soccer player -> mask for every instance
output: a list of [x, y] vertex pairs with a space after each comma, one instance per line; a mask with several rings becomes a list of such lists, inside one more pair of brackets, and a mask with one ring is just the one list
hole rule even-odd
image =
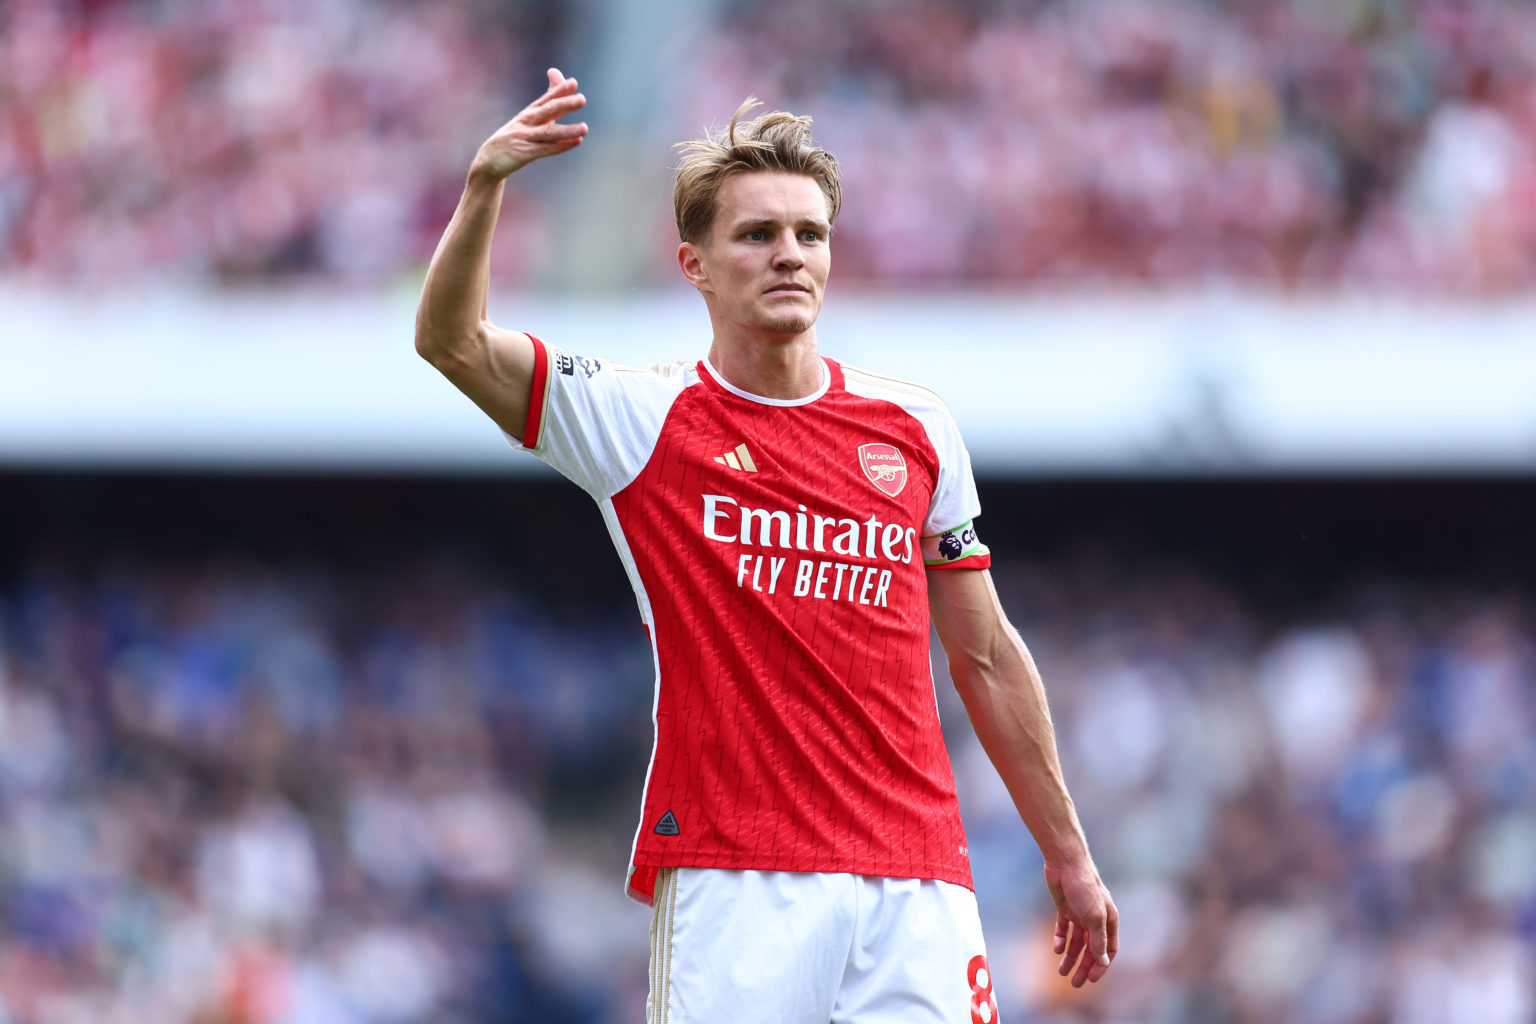
[[432, 260], [418, 312], [415, 346], [511, 438], [593, 495], [632, 583], [656, 659], [655, 740], [625, 891], [653, 907], [650, 1022], [993, 1022], [997, 1013], [951, 772], [938, 721], [927, 642], [933, 622], [976, 732], [1043, 853], [1046, 883], [1058, 910], [1054, 941], [1060, 972], [1078, 986], [1102, 978], [1118, 948], [1118, 912], [1096, 869], [1061, 775], [1044, 690], [1030, 655], [1000, 607], [973, 521], [980, 510], [967, 452], [946, 406], [926, 388], [844, 365], [820, 353], [815, 327], [831, 265], [831, 234], [841, 201], [838, 164], [811, 139], [808, 119], [777, 111], [743, 122], [744, 104], [729, 129], [686, 144], [675, 186], [679, 271], [702, 295], [714, 334], [705, 358], [642, 369], [566, 352], [534, 336], [498, 328], [486, 318], [489, 253], [505, 179], [531, 162], [579, 147], [588, 127], [561, 121], [586, 105], [575, 81], [550, 68], [548, 90], [484, 142], [471, 166], [462, 199]]

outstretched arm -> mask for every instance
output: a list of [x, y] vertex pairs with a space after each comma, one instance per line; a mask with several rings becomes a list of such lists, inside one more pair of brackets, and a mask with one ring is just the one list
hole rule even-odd
[[584, 107], [586, 100], [577, 90], [577, 82], [550, 68], [548, 90], [484, 142], [473, 161], [461, 199], [430, 264], [416, 317], [415, 348], [507, 432], [521, 439], [527, 415], [535, 356], [528, 335], [495, 327], [486, 317], [491, 242], [507, 177], [535, 159], [565, 152], [580, 144], [587, 131], [587, 124], [560, 124], [558, 119]]
[[931, 614], [947, 656], [952, 677], [979, 738], [1044, 855], [1046, 883], [1057, 908], [1055, 952], [1062, 956], [1058, 970], [1076, 986], [1102, 978], [1118, 950], [1118, 913], [1109, 892], [1100, 879], [1062, 776], [1043, 684], [1029, 652], [1003, 612], [988, 570], [953, 569], [928, 572]]

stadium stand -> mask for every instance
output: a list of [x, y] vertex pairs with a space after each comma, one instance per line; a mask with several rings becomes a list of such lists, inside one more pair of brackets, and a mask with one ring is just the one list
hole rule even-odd
[[[647, 190], [666, 195], [668, 145], [727, 115], [746, 94], [813, 113], [846, 168], [849, 198], [838, 242], [839, 280], [872, 283], [1159, 286], [1231, 281], [1277, 289], [1358, 288], [1409, 293], [1504, 294], [1536, 282], [1536, 11], [1529, 4], [1396, 0], [1356, 4], [1178, 3], [749, 3], [702, 5], [702, 23], [683, 63], [645, 69], [662, 82], [638, 165], [631, 150], [603, 150], [601, 96], [594, 101], [595, 144], [582, 158], [614, 163], [585, 181], [647, 176]], [[469, 154], [540, 79], [541, 61], [570, 48], [570, 31], [544, 5], [402, 4], [363, 2], [175, 5], [125, 0], [86, 4], [10, 3], [0, 10], [0, 267], [18, 281], [123, 285], [144, 280], [249, 282], [294, 278], [376, 286], [419, 273], [455, 200]], [[631, 282], [669, 281], [669, 221], [657, 206], [652, 238], [631, 247], [594, 219], [613, 215], [605, 204], [566, 195], [553, 222], [545, 193], [558, 185], [516, 182], [509, 195], [495, 270], [502, 284], [579, 284], [579, 264], [551, 282], [550, 236], [603, 233]]]
[[[45, 515], [20, 520], [0, 556], [0, 1016], [2, 1021], [315, 1022], [632, 1020], [644, 1000], [647, 918], [619, 893], [649, 741], [650, 658], [614, 559], [596, 545], [566, 550], [585, 583], [547, 591], [519, 557], [433, 549], [438, 532], [514, 550], [491, 482], [395, 488], [406, 500], [343, 533], [378, 487], [125, 479], [91, 493], [137, 501], [102, 503], [66, 528]], [[1403, 492], [1353, 492], [1361, 517], [1300, 539], [1277, 525], [1328, 507], [1337, 486], [1318, 486], [1305, 504], [1277, 508], [1275, 484], [1236, 504], [1219, 483], [1196, 496], [1117, 489], [988, 488], [1000, 591], [1048, 673], [1066, 770], [1124, 917], [1125, 948], [1109, 983], [1082, 994], [1053, 981], [1049, 911], [1032, 846], [943, 676], [938, 681], [1005, 1020], [1061, 1023], [1304, 1020], [1341, 1024], [1530, 1020], [1536, 909], [1536, 745], [1536, 597], [1518, 581], [1532, 550], [1460, 545], [1410, 577], [1374, 566], [1357, 545]], [[1182, 520], [1208, 559], [1224, 546], [1241, 571], [1153, 543], [1129, 559], [1103, 544], [1110, 509], [1127, 501], [1141, 524]], [[1399, 565], [1427, 522], [1465, 522], [1518, 494], [1506, 487], [1469, 504], [1455, 488], [1426, 493], [1383, 557]], [[546, 484], [557, 517], [585, 528], [595, 514]], [[9, 478], [13, 495], [57, 494], [56, 482]], [[199, 523], [220, 490], [233, 500], [222, 524]], [[265, 512], [236, 508], [262, 491], [277, 495]], [[1258, 553], [1250, 536], [1273, 532], [1280, 547]]]
[[[1536, 260], [1536, 5], [1518, 1], [690, 0], [699, 17], [683, 47], [627, 55], [656, 106], [618, 125], [595, 95], [586, 162], [513, 180], [496, 242], [494, 310], [514, 293], [579, 352], [647, 361], [695, 349], [695, 296], [672, 293], [669, 147], [755, 95], [809, 113], [846, 170], [834, 281], [873, 293], [827, 310], [828, 350], [942, 383], [975, 448], [998, 584], [1050, 684], [1067, 776], [1124, 919], [1123, 953], [1105, 984], [1077, 993], [1055, 979], [1039, 861], [941, 671], [938, 683], [1005, 1021], [1047, 1024], [1528, 1024], [1536, 1015], [1536, 547], [1528, 324]], [[559, 63], [619, 97], [592, 39], [623, 0], [517, 2], [364, 0], [11, 0], [0, 4], [0, 1024], [611, 1024], [634, 1020], [646, 997], [646, 916], [619, 892], [650, 742], [651, 657], [594, 510], [579, 492], [517, 471], [495, 430], [410, 352], [410, 306], [475, 146]], [[582, 287], [634, 285], [598, 301]]]

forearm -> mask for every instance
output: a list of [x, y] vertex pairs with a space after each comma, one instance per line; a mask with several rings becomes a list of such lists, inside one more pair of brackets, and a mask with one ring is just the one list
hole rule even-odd
[[471, 342], [485, 327], [491, 245], [503, 195], [505, 179], [472, 171], [454, 214], [431, 260], [417, 313], [416, 348], [428, 360], [448, 354], [458, 346]]
[[950, 659], [952, 677], [983, 747], [1005, 783], [1020, 814], [1049, 863], [1066, 864], [1088, 858], [1086, 840], [1062, 774], [1044, 686], [1030, 653], [1012, 628], [999, 628], [985, 649]]

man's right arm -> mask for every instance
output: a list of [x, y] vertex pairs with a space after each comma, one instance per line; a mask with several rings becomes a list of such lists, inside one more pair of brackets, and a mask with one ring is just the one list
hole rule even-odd
[[521, 440], [527, 417], [534, 366], [533, 344], [526, 334], [496, 327], [486, 318], [491, 243], [507, 177], [533, 160], [562, 153], [580, 144], [587, 131], [586, 123], [560, 124], [558, 119], [585, 106], [585, 97], [576, 91], [577, 82], [550, 68], [548, 90], [495, 133], [481, 147], [471, 167], [463, 195], [431, 261], [416, 317], [415, 349], [492, 418], [504, 431]]

